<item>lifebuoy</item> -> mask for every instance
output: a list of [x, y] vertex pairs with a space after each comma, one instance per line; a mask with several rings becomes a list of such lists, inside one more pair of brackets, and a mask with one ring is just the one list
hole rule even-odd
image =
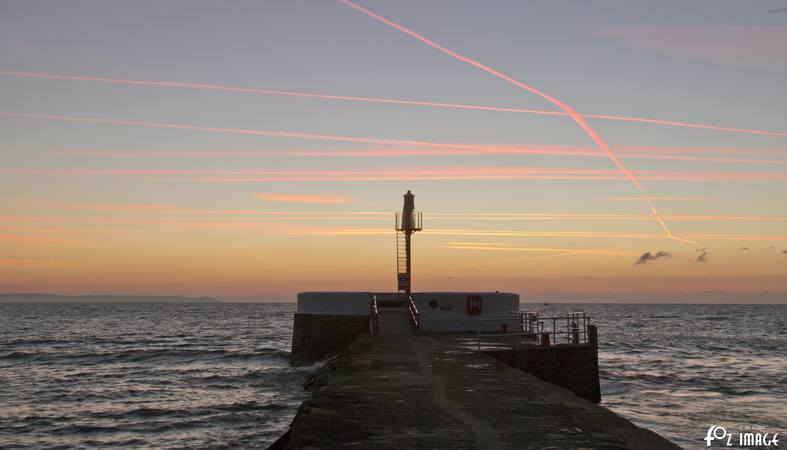
[[477, 295], [469, 295], [467, 298], [467, 315], [481, 315], [482, 311], [482, 297]]

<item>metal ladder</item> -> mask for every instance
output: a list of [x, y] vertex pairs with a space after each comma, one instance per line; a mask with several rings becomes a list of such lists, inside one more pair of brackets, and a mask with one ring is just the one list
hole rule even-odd
[[[407, 272], [407, 265], [406, 242], [405, 232], [401, 231], [396, 231], [396, 244], [397, 248], [396, 255], [396, 264], [398, 277], [409, 276]], [[398, 294], [407, 294], [406, 290], [401, 288], [399, 284], [398, 289]]]

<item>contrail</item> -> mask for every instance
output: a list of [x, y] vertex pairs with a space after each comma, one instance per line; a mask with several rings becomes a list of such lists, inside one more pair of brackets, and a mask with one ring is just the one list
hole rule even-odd
[[[178, 220], [163, 220], [156, 218], [122, 217], [104, 217], [32, 216], [26, 217], [2, 216], [2, 221], [19, 223], [28, 222], [39, 224], [43, 222], [94, 223], [141, 224], [182, 227], [206, 227], [236, 229], [262, 229], [288, 235], [390, 235], [388, 228], [340, 228], [318, 227], [293, 227], [290, 223], [285, 227], [270, 227], [276, 223], [262, 222], [237, 222]], [[570, 231], [572, 232], [462, 229], [431, 229], [423, 233], [439, 236], [529, 237], [606, 238], [669, 239], [664, 234], [640, 233], [614, 233]], [[735, 235], [713, 234], [684, 234], [676, 238], [686, 240], [690, 239], [705, 240], [758, 241], [787, 241], [787, 236], [769, 235]], [[132, 230], [92, 229], [88, 232], [101, 231], [143, 231], [136, 228]], [[59, 231], [74, 232], [71, 228]]]
[[[625, 176], [616, 170], [608, 169], [558, 168], [550, 167], [460, 166], [424, 168], [377, 168], [350, 170], [280, 169], [106, 169], [34, 168], [0, 168], [1, 174], [64, 176], [111, 176], [166, 177], [152, 179], [160, 181], [210, 182], [217, 183], [241, 183], [271, 181], [371, 181], [394, 180], [504, 180], [517, 179], [550, 180], [628, 180]], [[678, 180], [698, 182], [703, 181], [782, 181], [787, 179], [787, 172], [715, 172], [663, 171], [643, 170], [635, 172], [637, 177], [644, 180], [674, 181]]]
[[[356, 221], [361, 220], [388, 221], [391, 213], [382, 211], [285, 211], [190, 209], [161, 205], [116, 204], [112, 203], [32, 203], [25, 202], [24, 208], [47, 210], [74, 210], [103, 211], [113, 213], [132, 213], [136, 217], [147, 215], [171, 217], [176, 216], [201, 216], [248, 220], [252, 218], [260, 218], [264, 220], [338, 220]], [[576, 220], [587, 221], [640, 221], [653, 220], [649, 215], [603, 213], [494, 213], [435, 212], [430, 214], [430, 220], [461, 221], [570, 221]], [[730, 221], [787, 222], [787, 216], [742, 216], [720, 215], [667, 215], [666, 220], [683, 221]], [[0, 216], [0, 220], [5, 222], [47, 220], [58, 220], [58, 216], [49, 217], [39, 216]], [[631, 197], [640, 201], [641, 197]], [[0, 228], [10, 228], [1, 224]]]
[[[589, 156], [598, 156], [598, 153], [591, 153], [586, 150], [562, 150], [559, 146], [545, 152], [542, 148], [511, 147], [496, 145], [484, 145], [410, 140], [374, 138], [267, 130], [259, 130], [203, 126], [103, 118], [37, 114], [13, 112], [0, 112], [0, 116], [41, 119], [73, 122], [107, 124], [197, 131], [275, 137], [385, 145], [398, 145], [410, 147], [424, 147], [439, 150], [423, 153], [440, 155], [457, 154], [543, 154]], [[686, 156], [673, 156], [681, 160], [728, 163], [741, 162], [752, 164], [771, 164], [778, 165], [787, 164], [784, 160], [748, 160], [732, 158], [709, 158]], [[405, 150], [399, 155], [395, 150], [377, 150], [372, 153], [378, 156], [410, 156], [424, 150]], [[648, 155], [632, 154], [627, 157], [667, 159], [666, 155]], [[98, 156], [102, 152], [65, 152], [74, 156]], [[354, 151], [342, 151], [331, 153], [329, 150], [328, 155], [348, 156], [355, 155]], [[106, 156], [131, 156], [132, 152], [106, 152]], [[293, 156], [317, 156], [311, 152], [294, 152]], [[282, 156], [286, 152], [271, 152], [270, 156]], [[158, 152], [144, 152], [140, 155], [154, 156]], [[162, 156], [171, 156], [174, 152], [163, 152]], [[631, 181], [630, 173], [627, 169], [626, 177]], [[218, 155], [214, 152], [207, 154]]]
[[[266, 149], [244, 150], [159, 150], [141, 151], [135, 150], [113, 151], [59, 151], [55, 153], [74, 156], [119, 156], [126, 157], [152, 155], [175, 156], [183, 152], [201, 156], [218, 156], [225, 155], [252, 156], [256, 155], [281, 156], [292, 154], [299, 156], [317, 156], [321, 154], [347, 156], [363, 153], [385, 156], [390, 152], [401, 152], [403, 156], [423, 154], [428, 155], [440, 154], [433, 150], [410, 146], [393, 147], [387, 146], [349, 146], [325, 148], [318, 150], [274, 150]], [[621, 146], [616, 148], [619, 154], [691, 155], [750, 155], [755, 154], [760, 155], [783, 156], [787, 155], [787, 147], [754, 148], [748, 147], [659, 147]], [[469, 155], [477, 151], [498, 152], [502, 153], [537, 152], [550, 152], [555, 154], [578, 155], [600, 154], [595, 147], [545, 144], [485, 144], [482, 148], [465, 150]], [[463, 152], [457, 151], [449, 154], [460, 154]]]
[[639, 256], [642, 252], [619, 250], [597, 249], [554, 248], [536, 248], [532, 247], [504, 246], [496, 244], [491, 245], [483, 243], [460, 243], [450, 243], [438, 246], [442, 248], [468, 250], [485, 250], [508, 251], [534, 252], [541, 253], [563, 253], [567, 252], [580, 253], [588, 253], [598, 255], [633, 256]]
[[[606, 158], [607, 156], [595, 150], [565, 150], [558, 147], [552, 149], [540, 147], [531, 148], [525, 147], [495, 147], [488, 148], [448, 148], [444, 149], [426, 148], [387, 148], [363, 150], [298, 150], [214, 151], [187, 151], [61, 151], [56, 154], [73, 157], [142, 158], [183, 158], [238, 157], [311, 157], [334, 158], [352, 157], [360, 158], [418, 156], [473, 155], [479, 154], [570, 156], [577, 156], [597, 158]], [[787, 160], [779, 159], [751, 159], [671, 154], [664, 155], [639, 152], [630, 153], [626, 151], [618, 150], [618, 157], [622, 159], [653, 159], [658, 160], [704, 162], [727, 164], [770, 165], [787, 165]]]
[[400, 31], [453, 58], [477, 68], [509, 83], [522, 89], [539, 96], [550, 102], [569, 115], [576, 123], [598, 146], [620, 170], [646, 200], [654, 217], [668, 237], [673, 238], [671, 231], [662, 218], [654, 203], [642, 187], [637, 179], [619, 160], [613, 151], [587, 123], [571, 107], [559, 100], [537, 89], [508, 76], [476, 61], [452, 51], [407, 28], [402, 26], [348, 0], [338, 0], [342, 3], [364, 14]]
[[[281, 217], [288, 220], [293, 219], [303, 220], [307, 219], [320, 220], [330, 216], [341, 216], [346, 220], [389, 220], [390, 212], [381, 211], [276, 211], [245, 209], [227, 210], [205, 209], [191, 209], [159, 204], [88, 203], [24, 202], [24, 209], [61, 210], [81, 210], [132, 213], [136, 216], [146, 214], [170, 216], [175, 215], [241, 216], [246, 219], [250, 216], [260, 216], [266, 219]], [[430, 219], [439, 220], [527, 220], [619, 220], [626, 221], [653, 220], [650, 215], [607, 213], [519, 213], [513, 212], [495, 213], [441, 212], [430, 213]], [[667, 215], [667, 220], [686, 221], [703, 221], [708, 220], [731, 221], [746, 221], [787, 222], [787, 216], [740, 216], [718, 215]], [[0, 216], [3, 221], [18, 220], [18, 216]], [[37, 216], [23, 217], [34, 221]], [[630, 199], [641, 200], [641, 197], [630, 197]], [[9, 228], [1, 224], [0, 228]]]
[[[617, 150], [628, 153], [644, 153], [667, 154], [729, 154], [750, 155], [754, 154], [763, 155], [775, 155], [779, 156], [787, 154], [787, 148], [781, 147], [768, 147], [764, 148], [742, 147], [666, 147], [620, 146]], [[584, 147], [576, 147], [581, 150]]]
[[[653, 199], [671, 201], [703, 201], [707, 198], [696, 196], [661, 196], [659, 197], [650, 197]], [[601, 197], [595, 198], [595, 200], [618, 201], [641, 201], [643, 197], [619, 196], [614, 197]]]
[[23, 113], [15, 112], [0, 112], [0, 116], [8, 117], [29, 118], [74, 122], [135, 126], [153, 128], [186, 130], [272, 137], [295, 138], [302, 139], [359, 143], [389, 145], [396, 145], [441, 148], [453, 148], [481, 150], [486, 149], [495, 149], [495, 147], [482, 145], [443, 143], [427, 141], [369, 138], [348, 136], [326, 135], [309, 133], [276, 131], [270, 130], [259, 130], [201, 126], [154, 122], [86, 117]]
[[[676, 239], [691, 243], [688, 239], [709, 240], [761, 241], [787, 241], [787, 236], [747, 235], [699, 234], [684, 234], [674, 238], [670, 238], [663, 234], [633, 233], [566, 232], [517, 231], [507, 230], [483, 230], [451, 229], [429, 229], [422, 233], [439, 236], [467, 236], [528, 237], [613, 238], [664, 239]], [[387, 235], [391, 233], [385, 228], [332, 228], [322, 227], [320, 228], [304, 228], [283, 230], [283, 234], [304, 235]]]
[[[452, 229], [431, 229], [424, 233], [436, 236], [482, 236], [487, 237], [491, 236], [500, 237], [537, 237], [598, 238], [625, 238], [654, 239], [671, 239], [662, 233], [657, 234], [649, 233], [616, 233], [572, 231], [568, 232], [552, 231], [528, 231], [494, 230]], [[377, 234], [385, 235], [390, 233], [386, 228], [349, 228], [305, 227], [292, 229], [284, 232], [285, 234], [302, 235], [351, 235], [360, 234], [364, 235]]]
[[[81, 81], [103, 83], [188, 89], [276, 96], [309, 98], [384, 104], [391, 104], [485, 111], [571, 117], [566, 111], [551, 111], [545, 110], [438, 102], [356, 96], [351, 96], [304, 92], [241, 87], [201, 83], [149, 80], [122, 79], [103, 77], [50, 74], [43, 73], [0, 70], [0, 75], [55, 80]], [[621, 116], [617, 115], [583, 114], [577, 114], [585, 118], [619, 121], [624, 121], [728, 132], [783, 137], [787, 137], [787, 132], [780, 132], [732, 127], [650, 118]]]

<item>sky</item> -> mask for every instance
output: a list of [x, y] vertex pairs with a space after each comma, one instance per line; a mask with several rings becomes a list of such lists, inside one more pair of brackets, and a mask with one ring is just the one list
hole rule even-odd
[[409, 188], [424, 216], [424, 230], [414, 236], [413, 290], [513, 291], [530, 301], [787, 302], [787, 14], [785, 1], [456, 1], [204, 1], [0, 0], [0, 292], [105, 293], [213, 296], [226, 301], [293, 301], [296, 292], [310, 290], [392, 291], [396, 288], [394, 215]]

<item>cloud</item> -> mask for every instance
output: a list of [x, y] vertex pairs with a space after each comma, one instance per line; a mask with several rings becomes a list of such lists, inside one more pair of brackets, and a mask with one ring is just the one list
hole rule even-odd
[[252, 195], [256, 199], [272, 202], [295, 203], [312, 203], [327, 204], [348, 203], [352, 203], [354, 199], [346, 196], [334, 194], [315, 194], [311, 195], [291, 194], [284, 194], [265, 192], [260, 192]]
[[719, 64], [769, 68], [787, 68], [787, 61], [782, 57], [787, 51], [787, 26], [713, 26], [703, 27], [652, 28], [616, 30], [598, 33], [598, 35], [621, 41], [631, 46], [648, 50], [680, 58]]
[[701, 263], [707, 262], [708, 260], [706, 257], [708, 253], [705, 251], [704, 251], [697, 257], [696, 262]]
[[749, 251], [751, 249], [748, 247], [740, 247], [739, 250], [745, 251]]
[[651, 252], [646, 252], [641, 255], [635, 263], [635, 265], [647, 263], [649, 261], [654, 261], [661, 258], [671, 258], [672, 254], [669, 252], [659, 251], [653, 255]]

